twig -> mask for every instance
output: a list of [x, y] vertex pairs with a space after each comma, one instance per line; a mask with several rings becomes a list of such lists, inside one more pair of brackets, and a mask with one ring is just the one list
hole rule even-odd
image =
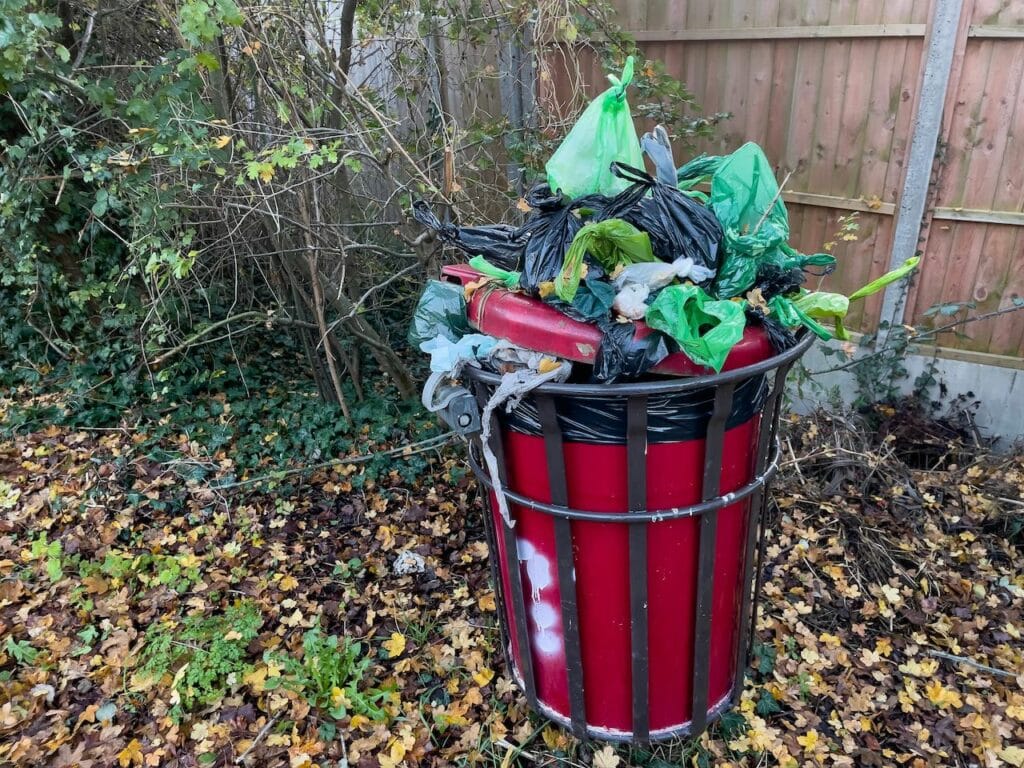
[[796, 456], [789, 437], [785, 440], [793, 461], [791, 462], [795, 469], [799, 478], [801, 485], [806, 486], [806, 482], [799, 465], [799, 461]]
[[318, 349], [323, 346], [328, 334], [332, 332], [339, 324], [354, 317], [360, 310], [372, 293], [381, 289], [414, 269], [420, 268], [420, 264], [416, 263], [402, 269], [389, 277], [382, 282], [367, 289], [353, 306], [347, 314], [340, 317], [330, 324], [330, 325], [321, 337], [317, 347]]
[[77, 50], [75, 58], [71, 66], [71, 70], [76, 70], [82, 63], [87, 53], [93, 32], [96, 18], [98, 12], [86, 10], [88, 18], [84, 32], [77, 44]]
[[261, 729], [253, 741], [239, 757], [235, 761], [235, 765], [241, 765], [250, 753], [266, 735], [273, 726], [278, 721], [278, 715], [274, 715]]
[[[915, 337], [907, 340], [904, 346], [907, 351], [913, 352], [912, 347], [924, 348], [923, 341], [963, 325], [992, 318], [1012, 312], [1024, 309], [1024, 305], [1013, 305], [979, 315], [966, 317], [962, 319], [937, 328], [924, 330]], [[899, 345], [895, 344], [891, 345], [886, 344], [878, 350], [835, 367], [816, 371], [808, 371], [808, 376], [813, 376], [840, 371], [859, 365], [868, 360], [893, 352], [906, 353], [899, 349]], [[924, 354], [926, 350], [922, 349], [916, 354]]]
[[[519, 756], [522, 756], [531, 761], [538, 762], [540, 758], [537, 754], [529, 751], [518, 745], [515, 745], [502, 738], [495, 740], [495, 744], [505, 748], [512, 753], [512, 757], [509, 762]], [[532, 738], [526, 742], [532, 741]]]
[[1016, 674], [1003, 670], [997, 669], [965, 657], [951, 654], [933, 649], [926, 649], [929, 655], [948, 661], [962, 663], [980, 670], [988, 672], [997, 676], [1008, 678], [1015, 678]]
[[786, 175], [779, 187], [777, 192], [765, 210], [760, 219], [750, 234], [751, 236], [757, 233], [780, 197], [785, 186], [792, 175], [793, 171], [789, 171]]
[[161, 354], [150, 363], [151, 368], [157, 368], [169, 359], [181, 353], [196, 344], [201, 338], [226, 325], [236, 322], [257, 320], [264, 324], [281, 324], [302, 325], [306, 324], [285, 316], [275, 316], [269, 312], [261, 310], [253, 310], [240, 313], [215, 322], [197, 332], [173, 348]]
[[277, 480], [288, 476], [310, 472], [344, 464], [358, 464], [365, 463], [379, 457], [399, 455], [412, 455], [440, 448], [452, 440], [455, 433], [450, 431], [421, 441], [407, 444], [385, 451], [341, 458], [303, 467], [287, 470], [282, 470], [229, 484], [206, 486], [202, 489], [217, 491], [239, 487], [261, 482], [267, 480]]
[[1024, 507], [1024, 501], [1018, 500], [1002, 497], [997, 497], [998, 501], [1013, 505]]

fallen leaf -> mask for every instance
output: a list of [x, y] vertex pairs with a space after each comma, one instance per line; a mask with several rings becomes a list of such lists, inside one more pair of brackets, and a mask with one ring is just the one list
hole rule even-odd
[[399, 656], [405, 651], [406, 643], [406, 639], [404, 635], [398, 632], [391, 633], [390, 638], [383, 643], [383, 646], [388, 653], [388, 658], [395, 658]]
[[132, 739], [130, 743], [122, 750], [117, 755], [118, 764], [123, 768], [127, 768], [132, 765], [142, 765], [144, 756], [142, 751], [141, 744], [138, 739]]
[[611, 745], [605, 745], [602, 749], [594, 753], [593, 763], [592, 764], [594, 768], [616, 768], [620, 763], [620, 759]]

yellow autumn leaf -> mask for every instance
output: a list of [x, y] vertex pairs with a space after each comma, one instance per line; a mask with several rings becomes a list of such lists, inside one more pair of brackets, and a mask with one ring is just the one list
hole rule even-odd
[[291, 746], [292, 740], [290, 735], [286, 733], [281, 733], [279, 734], [272, 734], [266, 738], [266, 744], [269, 746]]
[[810, 730], [805, 735], [799, 736], [797, 738], [798, 743], [803, 747], [805, 752], [813, 752], [818, 744], [819, 737], [816, 730]]
[[931, 703], [940, 708], [949, 708], [947, 707], [960, 708], [963, 704], [959, 692], [954, 689], [946, 688], [938, 679], [934, 679], [925, 685], [925, 693]]
[[351, 701], [347, 697], [343, 689], [335, 686], [331, 689], [330, 702], [332, 707], [336, 708], [342, 706], [349, 708], [352, 706]]
[[605, 745], [602, 749], [594, 753], [593, 768], [616, 768], [620, 763], [620, 759], [611, 745]]
[[1016, 768], [1024, 768], [1024, 748], [1011, 746], [1000, 749], [997, 753], [999, 758]]
[[916, 677], [929, 678], [937, 671], [939, 664], [938, 660], [929, 659], [919, 662], [912, 659], [898, 666], [899, 671]]
[[225, 147], [231, 141], [232, 137], [226, 134], [219, 136], [215, 139], [213, 144], [215, 149], [221, 149]]
[[493, 678], [495, 674], [494, 671], [488, 668], [484, 668], [475, 673], [472, 677], [474, 681], [478, 686], [483, 687], [487, 685]]
[[387, 754], [382, 754], [378, 756], [378, 763], [381, 768], [396, 768], [401, 763], [405, 756], [406, 750], [405, 746], [401, 740], [393, 737], [389, 744]]
[[267, 183], [271, 181], [274, 175], [274, 169], [272, 165], [268, 164], [263, 164], [260, 169], [259, 174], [259, 178], [262, 182]]
[[395, 658], [404, 653], [406, 645], [406, 639], [402, 633], [394, 632], [387, 641], [383, 642], [383, 646], [388, 653], [388, 658]]
[[290, 574], [287, 574], [280, 580], [279, 585], [283, 591], [290, 591], [296, 588], [299, 582], [295, 577]]
[[550, 372], [559, 368], [561, 363], [553, 358], [543, 357], [538, 365], [538, 372], [542, 374]]
[[546, 281], [538, 284], [538, 293], [541, 299], [546, 298], [555, 292], [555, 285], [553, 281]]
[[143, 761], [143, 754], [141, 744], [138, 739], [133, 739], [125, 748], [118, 753], [117, 757], [119, 765], [123, 768], [127, 768], [132, 765], [141, 765]]
[[496, 601], [494, 593], [488, 593], [478, 598], [478, 606], [481, 611], [492, 612], [496, 610]]

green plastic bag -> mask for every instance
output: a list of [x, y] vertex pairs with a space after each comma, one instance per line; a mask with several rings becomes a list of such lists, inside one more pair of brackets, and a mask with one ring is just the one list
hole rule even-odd
[[639, 141], [625, 96], [626, 89], [633, 77], [634, 60], [631, 55], [626, 61], [621, 78], [607, 75], [613, 85], [591, 102], [545, 166], [550, 189], [554, 192], [560, 191], [569, 198], [575, 199], [589, 194], [598, 193], [611, 196], [629, 186], [629, 182], [613, 175], [610, 170], [611, 163], [616, 160], [632, 167], [643, 168], [643, 159]]
[[810, 330], [823, 340], [828, 340], [832, 338], [832, 334], [823, 326], [797, 305], [793, 299], [779, 295], [774, 297], [768, 302], [770, 313], [774, 316], [784, 325], [791, 327], [802, 325]]
[[660, 292], [657, 298], [648, 309], [645, 318], [648, 325], [669, 335], [678, 342], [684, 353], [695, 362], [720, 372], [730, 351], [743, 336], [746, 320], [743, 301], [719, 300], [713, 299], [699, 287], [689, 283], [668, 286]]
[[723, 229], [722, 246], [724, 253], [713, 288], [713, 294], [723, 298], [739, 296], [755, 285], [759, 267], [765, 263], [771, 263], [786, 269], [834, 265], [835, 258], [827, 254], [801, 255], [788, 245], [790, 233], [788, 215], [769, 161], [757, 144], [749, 142], [722, 160], [712, 178], [710, 204]]
[[917, 266], [920, 260], [917, 256], [908, 259], [899, 267], [883, 275], [859, 289], [850, 295], [849, 300], [853, 301], [870, 296], [889, 284], [908, 276]]
[[794, 308], [813, 319], [832, 319], [835, 327], [835, 337], [841, 340], [847, 340], [849, 335], [842, 323], [848, 312], [850, 302], [865, 298], [877, 292], [886, 286], [909, 275], [918, 266], [919, 258], [914, 257], [905, 261], [900, 267], [885, 274], [856, 291], [848, 297], [834, 293], [821, 292], [805, 293], [793, 301]]
[[804, 294], [792, 301], [793, 307], [798, 311], [813, 319], [820, 320], [831, 319], [835, 326], [835, 336], [840, 339], [846, 339], [848, 335], [843, 327], [842, 322], [848, 312], [850, 300], [845, 296], [836, 293], [818, 292]]
[[692, 159], [677, 169], [677, 181], [680, 189], [687, 189], [712, 178], [722, 164], [725, 158], [720, 156], [702, 154]]
[[501, 283], [509, 290], [518, 290], [521, 276], [520, 272], [502, 269], [490, 263], [485, 257], [478, 255], [469, 260], [468, 264], [477, 271], [486, 276], [494, 279]]
[[417, 350], [423, 342], [430, 341], [440, 336], [452, 342], [456, 342], [463, 336], [474, 332], [467, 319], [467, 310], [462, 285], [432, 280], [427, 284], [418, 302], [407, 337], [409, 342]]
[[655, 261], [648, 234], [620, 219], [607, 219], [602, 221], [587, 223], [577, 232], [566, 253], [562, 269], [555, 279], [555, 290], [558, 297], [564, 301], [572, 303], [584, 271], [584, 255], [589, 252], [609, 273], [621, 264]]

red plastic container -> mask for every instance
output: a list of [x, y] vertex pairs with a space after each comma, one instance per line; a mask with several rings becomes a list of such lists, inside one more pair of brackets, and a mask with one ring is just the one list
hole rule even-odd
[[[545, 384], [530, 394], [509, 414], [495, 413], [490, 445], [498, 459], [500, 485], [510, 503], [511, 526], [499, 515], [492, 478], [482, 467], [478, 447], [472, 454], [475, 473], [491, 491], [488, 524], [508, 659], [532, 707], [583, 737], [640, 742], [699, 732], [735, 701], [741, 689], [752, 613], [754, 564], [765, 485], [775, 469], [779, 396], [787, 369], [812, 341], [807, 337], [795, 348], [775, 358], [762, 332], [749, 332], [730, 357], [722, 374], [710, 375], [679, 354], [665, 361], [663, 372], [692, 374], [656, 382], [603, 385]], [[596, 328], [572, 320], [534, 299], [500, 290], [475, 293], [470, 304], [470, 322], [484, 332], [570, 359], [591, 361], [601, 337]], [[472, 369], [469, 374], [479, 402], [485, 403], [500, 377]], [[465, 280], [467, 274], [448, 270], [448, 279]]]

